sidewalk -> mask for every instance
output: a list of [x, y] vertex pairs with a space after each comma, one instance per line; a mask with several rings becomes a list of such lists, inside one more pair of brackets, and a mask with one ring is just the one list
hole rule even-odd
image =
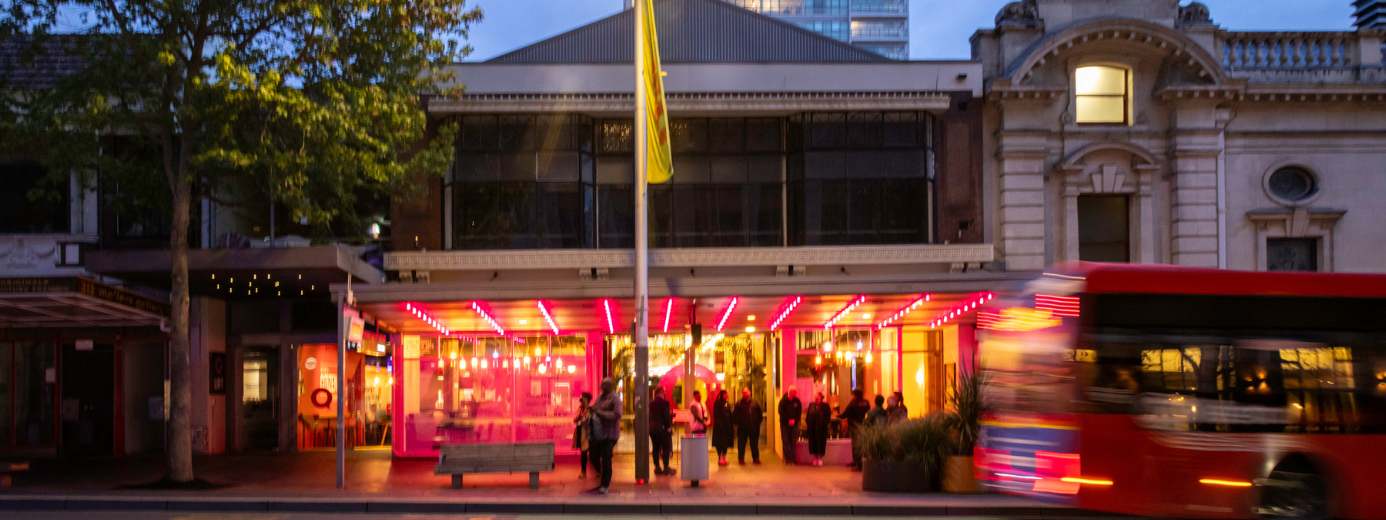
[[633, 459], [618, 457], [609, 496], [583, 493], [596, 485], [595, 473], [580, 481], [576, 458], [561, 458], [554, 472], [540, 475], [540, 490], [528, 489], [528, 474], [467, 475], [464, 489], [451, 490], [449, 476], [433, 476], [434, 459], [393, 459], [389, 450], [349, 452], [347, 459], [347, 489], [335, 489], [335, 453], [319, 452], [198, 457], [195, 467], [199, 478], [225, 487], [204, 491], [155, 491], [119, 489], [151, 482], [163, 476], [162, 458], [33, 461], [32, 470], [16, 474], [13, 488], [0, 491], [0, 510], [137, 510], [331, 512], [568, 514], [837, 515], [981, 516], [1073, 516], [1082, 512], [1004, 495], [894, 494], [862, 492], [859, 474], [840, 467], [784, 466], [769, 453], [760, 465], [712, 465], [711, 478], [695, 489], [675, 477], [654, 477], [648, 485], [633, 484]]

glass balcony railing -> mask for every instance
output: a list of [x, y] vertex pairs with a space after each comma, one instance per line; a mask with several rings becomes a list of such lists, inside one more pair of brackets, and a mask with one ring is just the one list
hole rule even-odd
[[903, 39], [908, 37], [908, 30], [904, 27], [864, 27], [860, 28], [854, 27], [851, 32], [853, 39]]
[[908, 2], [854, 2], [851, 6], [851, 12], [855, 14], [891, 14], [906, 15], [908, 12]]

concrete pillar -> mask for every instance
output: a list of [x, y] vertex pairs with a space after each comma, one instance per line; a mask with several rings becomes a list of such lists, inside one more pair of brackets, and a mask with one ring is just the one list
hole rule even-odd
[[1216, 102], [1209, 100], [1184, 102], [1174, 107], [1172, 122], [1172, 183], [1171, 240], [1172, 264], [1218, 268], [1218, 168], [1221, 151], [1221, 124], [1217, 115]]
[[226, 412], [227, 401], [224, 387], [220, 392], [211, 389], [210, 366], [212, 353], [226, 354], [226, 305], [224, 301], [203, 297], [196, 297], [191, 299], [190, 320], [190, 376], [192, 388], [192, 414], [191, 425], [195, 430], [200, 428], [206, 438], [194, 438], [193, 451], [199, 454], [220, 454], [225, 452], [227, 435]]
[[1045, 153], [1042, 149], [1038, 151], [1005, 151], [1009, 137], [1003, 137], [1000, 167], [999, 225], [1000, 229], [999, 249], [1008, 269], [1016, 271], [1041, 270], [1046, 266], [1045, 245], [1046, 238], [1045, 219]]

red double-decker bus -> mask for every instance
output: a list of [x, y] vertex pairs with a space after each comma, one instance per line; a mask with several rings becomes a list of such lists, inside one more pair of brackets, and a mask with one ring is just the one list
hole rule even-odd
[[1386, 518], [1386, 326], [1386, 275], [1244, 272], [1143, 265], [1076, 264], [1061, 272], [1049, 273], [1000, 294], [978, 313], [978, 332], [987, 412], [975, 456], [977, 477], [991, 489], [1107, 512], [1174, 517], [1217, 518]]

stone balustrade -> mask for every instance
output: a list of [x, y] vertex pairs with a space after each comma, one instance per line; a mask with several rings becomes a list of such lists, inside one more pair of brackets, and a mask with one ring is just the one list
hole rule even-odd
[[1256, 82], [1318, 82], [1339, 83], [1378, 82], [1382, 80], [1383, 57], [1381, 32], [1367, 31], [1250, 32], [1222, 31], [1218, 33], [1217, 44], [1223, 67], [1234, 77], [1243, 77]]
[[1223, 66], [1228, 69], [1302, 69], [1317, 68], [1324, 69], [1357, 67], [1360, 56], [1358, 35], [1352, 32], [1227, 32], [1222, 40], [1223, 56]]

